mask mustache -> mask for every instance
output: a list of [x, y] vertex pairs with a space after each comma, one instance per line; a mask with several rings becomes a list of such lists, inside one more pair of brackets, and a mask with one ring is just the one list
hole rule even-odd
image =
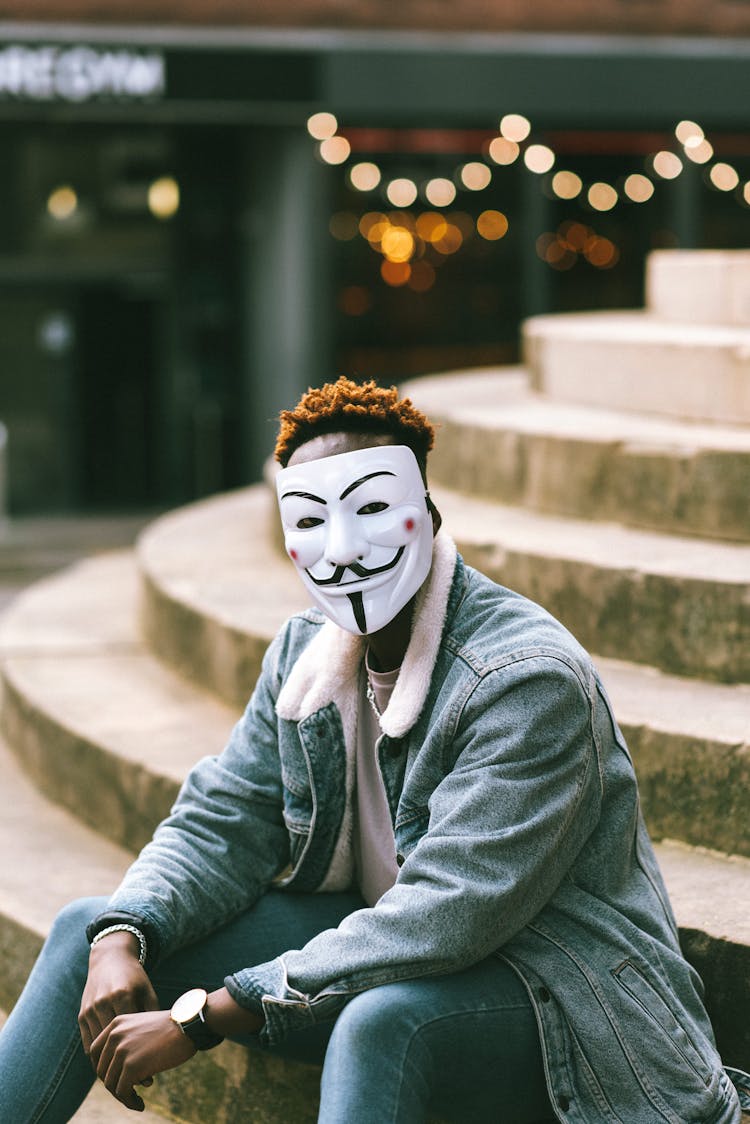
[[369, 569], [356, 562], [337, 566], [332, 574], [328, 578], [318, 579], [308, 570], [306, 572], [311, 581], [318, 587], [337, 585], [341, 584], [342, 579], [347, 570], [351, 571], [357, 578], [364, 579], [378, 575], [395, 567], [404, 553], [405, 547], [401, 546], [391, 561], [381, 566]]

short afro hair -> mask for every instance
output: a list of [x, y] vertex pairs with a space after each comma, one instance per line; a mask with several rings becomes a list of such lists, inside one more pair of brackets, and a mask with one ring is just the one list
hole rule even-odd
[[309, 388], [294, 409], [280, 413], [280, 427], [275, 449], [275, 458], [284, 468], [298, 447], [317, 436], [337, 432], [369, 433], [391, 437], [412, 450], [423, 472], [426, 466], [427, 455], [434, 443], [434, 429], [425, 416], [413, 406], [409, 398], [399, 398], [397, 387], [382, 388], [373, 380], [359, 384], [342, 375], [335, 383], [328, 383], [319, 388]]

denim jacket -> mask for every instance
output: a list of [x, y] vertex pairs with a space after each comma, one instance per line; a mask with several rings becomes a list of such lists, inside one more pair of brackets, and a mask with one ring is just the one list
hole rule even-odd
[[[680, 953], [674, 919], [640, 812], [632, 762], [590, 658], [563, 627], [538, 606], [465, 566], [442, 531], [436, 538], [432, 571], [418, 598], [412, 637], [376, 747], [393, 820], [400, 872], [396, 883], [373, 908], [363, 908], [297, 950], [230, 975], [225, 983], [236, 1001], [265, 1015], [264, 1042], [274, 1045], [290, 1030], [333, 1018], [355, 993], [392, 981], [457, 971], [491, 954], [506, 960], [524, 982], [538, 1019], [550, 1096], [560, 1120], [590, 1124], [740, 1124], [740, 1109], [734, 1087], [722, 1067], [702, 1000], [702, 982]], [[308, 891], [344, 890], [352, 883], [352, 812], [358, 688], [364, 642], [311, 610], [291, 618], [268, 649], [256, 689], [223, 754], [202, 760], [190, 773], [172, 812], [124, 878], [109, 907], [142, 916], [161, 957], [206, 933], [248, 907], [272, 884]]]

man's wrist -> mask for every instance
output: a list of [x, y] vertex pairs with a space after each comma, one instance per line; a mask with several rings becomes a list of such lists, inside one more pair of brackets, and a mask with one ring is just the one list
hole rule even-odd
[[142, 967], [145, 963], [148, 953], [148, 947], [146, 937], [140, 928], [129, 923], [119, 922], [99, 930], [93, 937], [91, 941], [91, 949], [95, 948], [103, 941], [123, 934], [135, 941], [137, 945], [137, 956]]
[[115, 953], [120, 955], [124, 954], [140, 962], [140, 944], [137, 938], [128, 931], [105, 932], [101, 938], [92, 942], [90, 949], [90, 957], [96, 957], [97, 955]]
[[234, 1000], [225, 987], [209, 993], [205, 1010], [205, 1017], [206, 1025], [213, 1031], [225, 1037], [230, 1037], [238, 1035], [257, 1034], [262, 1028], [264, 1024], [264, 1018], [255, 1012], [243, 1007]]

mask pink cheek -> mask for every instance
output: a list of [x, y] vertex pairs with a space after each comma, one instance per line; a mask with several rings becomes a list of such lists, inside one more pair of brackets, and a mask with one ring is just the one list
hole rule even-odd
[[291, 534], [286, 537], [285, 542], [286, 553], [295, 566], [301, 569], [307, 569], [320, 559], [321, 553], [321, 547], [320, 543], [313, 541], [313, 537], [308, 533], [300, 543], [301, 536]]
[[421, 521], [414, 507], [410, 506], [407, 510], [389, 512], [381, 518], [377, 526], [371, 525], [368, 537], [372, 542], [382, 546], [398, 547], [406, 545], [414, 541], [419, 535], [421, 527]]

